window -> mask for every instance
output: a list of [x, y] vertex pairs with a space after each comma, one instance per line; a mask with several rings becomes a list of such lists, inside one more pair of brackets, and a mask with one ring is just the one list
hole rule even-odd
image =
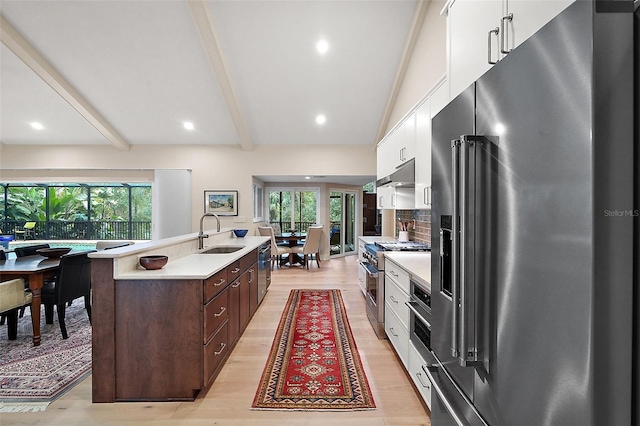
[[317, 217], [317, 210], [318, 190], [274, 189], [269, 190], [269, 222], [279, 224], [283, 232], [287, 232], [292, 229], [299, 230], [306, 230], [309, 226], [318, 222]]
[[0, 183], [1, 222], [0, 233], [11, 234], [27, 221], [36, 221], [35, 235], [40, 239], [124, 239], [147, 240], [151, 238], [151, 186], [147, 183], [136, 184], [118, 183], [39, 183]]
[[253, 222], [260, 222], [264, 220], [264, 200], [263, 193], [264, 195], [264, 190], [263, 186], [255, 183], [253, 185]]

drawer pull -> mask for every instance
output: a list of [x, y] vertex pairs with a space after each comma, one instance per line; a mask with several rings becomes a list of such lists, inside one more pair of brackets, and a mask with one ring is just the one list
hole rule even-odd
[[392, 326], [389, 330], [393, 336], [398, 337], [398, 333], [397, 335], [394, 331], [394, 329]]
[[389, 297], [391, 301], [397, 304], [398, 302], [398, 300], [392, 295]]
[[239, 272], [241, 270], [238, 268], [236, 268], [232, 270], [231, 273], [235, 274]]
[[422, 374], [420, 373], [416, 373], [416, 377], [419, 382], [421, 385], [423, 387], [428, 389], [430, 386], [424, 383], [422, 379]]
[[224, 350], [226, 346], [226, 344], [225, 343], [221, 343], [221, 347], [220, 351], [218, 351], [214, 352], [214, 355], [217, 356], [221, 354]]
[[391, 270], [389, 271], [392, 276], [396, 277], [400, 276], [392, 270]]
[[216, 283], [214, 283], [214, 287], [215, 285], [216, 287], [221, 285], [225, 282], [227, 281], [225, 279], [221, 279], [220, 282]]
[[217, 317], [221, 316], [226, 310], [226, 308], [225, 307], [221, 307], [221, 309], [219, 313], [215, 313], [214, 316]]
[[231, 285], [232, 288], [236, 288], [240, 286], [240, 282], [236, 282], [236, 283]]

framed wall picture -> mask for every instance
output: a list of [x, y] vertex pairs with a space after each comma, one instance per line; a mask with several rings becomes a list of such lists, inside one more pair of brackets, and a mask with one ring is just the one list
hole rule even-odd
[[218, 191], [220, 190], [204, 190], [204, 209], [205, 213], [214, 213], [220, 216], [238, 216], [238, 191], [226, 190]]

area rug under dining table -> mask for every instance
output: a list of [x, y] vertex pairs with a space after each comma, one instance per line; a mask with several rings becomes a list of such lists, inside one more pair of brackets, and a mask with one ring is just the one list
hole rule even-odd
[[42, 341], [40, 346], [33, 346], [30, 313], [27, 307], [24, 317], [18, 320], [18, 339], [12, 341], [7, 339], [6, 324], [0, 328], [0, 412], [40, 411], [45, 409], [50, 403], [90, 375], [92, 362], [91, 342], [92, 338], [90, 323], [82, 300], [76, 300], [71, 307], [67, 307], [65, 319], [69, 335], [69, 339], [62, 339], [56, 314], [53, 324], [43, 324], [41, 329]]
[[323, 290], [302, 289], [292, 290], [281, 318], [261, 380], [252, 405], [252, 409], [273, 410], [339, 410], [343, 411], [372, 409], [376, 407], [357, 349], [349, 324], [340, 290]]

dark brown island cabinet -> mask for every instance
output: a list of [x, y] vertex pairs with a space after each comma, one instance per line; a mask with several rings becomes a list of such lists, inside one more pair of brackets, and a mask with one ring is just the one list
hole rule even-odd
[[213, 382], [258, 306], [258, 250], [256, 249], [205, 280], [188, 279], [164, 280], [113, 280], [113, 259], [92, 259], [93, 311], [93, 370], [92, 374], [93, 402], [158, 401], [193, 400], [201, 390], [206, 388]]

